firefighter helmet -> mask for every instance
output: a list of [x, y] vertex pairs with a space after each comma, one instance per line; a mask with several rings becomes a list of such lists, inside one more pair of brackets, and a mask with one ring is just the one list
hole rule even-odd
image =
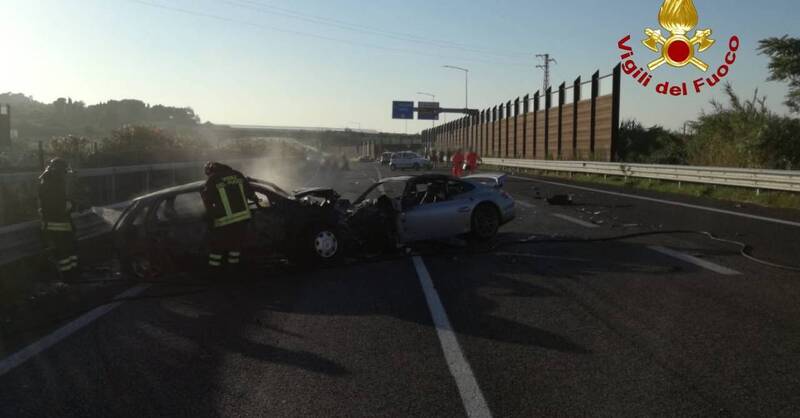
[[207, 162], [204, 168], [205, 175], [208, 176], [212, 175], [217, 169], [217, 167], [218, 163], [209, 161], [210, 162]]

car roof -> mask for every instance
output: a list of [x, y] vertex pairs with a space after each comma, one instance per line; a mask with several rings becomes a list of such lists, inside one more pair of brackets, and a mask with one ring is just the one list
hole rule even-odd
[[[131, 200], [136, 201], [180, 194], [194, 192], [200, 192], [205, 185], [205, 181], [196, 181], [163, 189], [137, 197]], [[286, 197], [291, 199], [291, 196], [277, 186], [267, 181], [249, 178], [249, 180], [252, 185], [272, 190], [274, 192]]]

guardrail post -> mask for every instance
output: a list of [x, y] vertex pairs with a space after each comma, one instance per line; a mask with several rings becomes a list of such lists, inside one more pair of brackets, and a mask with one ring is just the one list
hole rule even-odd
[[578, 147], [577, 143], [578, 121], [578, 105], [581, 99], [581, 78], [579, 75], [574, 82], [573, 87], [573, 121], [572, 136], [573, 160], [578, 160]]
[[533, 151], [533, 158], [536, 159], [537, 155], [538, 131], [538, 113], [540, 109], [540, 92], [537, 90], [534, 95], [533, 128], [533, 139], [532, 143]]
[[612, 111], [612, 129], [611, 136], [610, 155], [611, 161], [617, 161], [617, 146], [619, 133], [620, 117], [621, 84], [621, 63], [618, 63], [613, 70], [613, 88]]
[[563, 109], [565, 101], [565, 82], [563, 82], [559, 87], [558, 114], [558, 123], [557, 146], [557, 159], [562, 159], [562, 150], [563, 116]]
[[544, 121], [545, 125], [544, 134], [544, 158], [545, 160], [549, 159], [549, 110], [552, 104], [552, 88], [549, 86], [545, 92], [545, 114]]
[[523, 118], [522, 151], [522, 157], [523, 159], [527, 157], [527, 121], [529, 109], [529, 95], [526, 94], [523, 98]]
[[597, 108], [596, 104], [597, 98], [599, 94], [599, 80], [600, 74], [598, 69], [592, 76], [591, 87], [590, 131], [590, 153], [593, 158], [595, 153], [596, 131], [596, 112]]

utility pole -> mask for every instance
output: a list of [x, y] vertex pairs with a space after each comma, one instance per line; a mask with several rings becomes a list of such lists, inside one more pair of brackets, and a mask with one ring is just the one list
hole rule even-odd
[[536, 57], [543, 60], [543, 64], [536, 65], [536, 69], [537, 68], [543, 69], [544, 73], [543, 82], [543, 91], [546, 91], [550, 85], [550, 62], [558, 64], [556, 60], [550, 57], [550, 54], [546, 53], [547, 54], [536, 54]]

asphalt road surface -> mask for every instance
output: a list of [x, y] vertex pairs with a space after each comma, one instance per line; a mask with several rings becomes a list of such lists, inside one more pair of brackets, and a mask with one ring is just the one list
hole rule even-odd
[[[0, 417], [42, 416], [496, 416], [800, 416], [800, 274], [761, 265], [741, 257], [736, 246], [694, 235], [657, 235], [617, 241], [511, 244], [488, 252], [440, 246], [441, 251], [314, 271], [276, 268], [255, 277], [220, 277], [216, 286], [149, 285], [128, 291], [138, 299], [114, 303], [27, 341], [3, 349], [0, 365]], [[501, 242], [524, 238], [591, 238], [670, 229], [696, 229], [752, 244], [755, 256], [779, 263], [800, 264], [800, 214], [702, 200], [583, 185], [593, 190], [574, 188], [568, 181], [511, 178], [505, 188], [518, 201], [516, 220], [502, 229]], [[378, 165], [364, 163], [343, 174], [310, 173], [301, 183], [333, 186], [351, 199], [378, 175]], [[551, 206], [540, 198], [557, 193], [574, 193], [572, 206]]]

